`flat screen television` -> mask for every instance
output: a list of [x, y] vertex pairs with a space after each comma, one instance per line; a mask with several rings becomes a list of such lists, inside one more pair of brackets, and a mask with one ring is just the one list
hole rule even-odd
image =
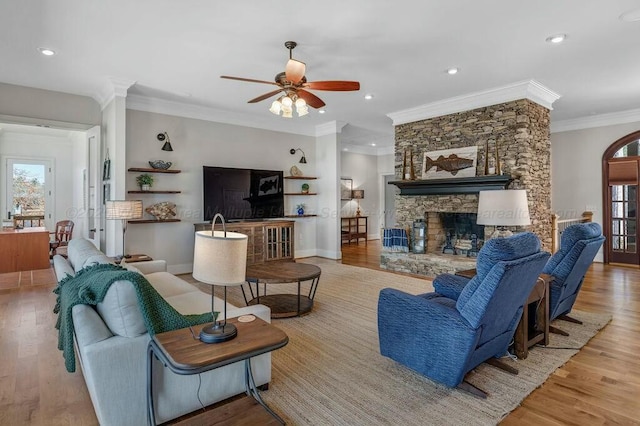
[[204, 221], [211, 221], [216, 213], [221, 213], [226, 220], [254, 220], [284, 217], [283, 171], [203, 166], [204, 212]]

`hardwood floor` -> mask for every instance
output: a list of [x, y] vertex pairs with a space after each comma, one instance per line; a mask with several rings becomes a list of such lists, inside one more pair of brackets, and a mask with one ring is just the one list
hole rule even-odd
[[[588, 273], [576, 305], [576, 309], [611, 313], [614, 319], [575, 356], [549, 378], [544, 384], [523, 401], [522, 405], [503, 420], [502, 425], [571, 425], [640, 424], [640, 269], [618, 266], [594, 264]], [[66, 373], [61, 352], [57, 350], [56, 316], [52, 311], [56, 297], [51, 291], [55, 286], [55, 280], [50, 270], [19, 274], [0, 274], [0, 425], [96, 425], [97, 421], [81, 373]], [[380, 245], [378, 241], [370, 241], [366, 244], [343, 245], [343, 263], [379, 270]]]
[[[502, 421], [500, 425], [640, 425], [640, 268], [595, 263], [588, 272], [575, 305], [576, 309], [594, 312], [611, 313], [613, 320], [576, 355], [560, 368], [539, 388], [524, 400], [522, 404]], [[380, 241], [369, 241], [367, 245], [342, 245], [342, 263], [379, 270]], [[533, 350], [554, 350], [535, 347]]]

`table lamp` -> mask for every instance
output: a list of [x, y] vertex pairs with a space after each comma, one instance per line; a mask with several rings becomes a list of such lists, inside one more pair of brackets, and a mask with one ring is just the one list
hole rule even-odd
[[125, 255], [125, 236], [128, 220], [138, 219], [142, 218], [143, 212], [143, 205], [141, 200], [114, 200], [105, 202], [106, 212], [106, 220], [115, 220], [120, 219], [122, 222], [122, 231], [123, 235], [122, 242], [122, 257], [118, 256], [118, 259], [131, 256]]
[[477, 224], [484, 225], [497, 226], [496, 231], [492, 234], [491, 238], [500, 237], [507, 237], [512, 235], [511, 231], [506, 229], [507, 226], [525, 226], [531, 224], [529, 213], [526, 190], [489, 190], [489, 191], [479, 191], [479, 198], [477, 216]]
[[[227, 232], [223, 215], [218, 213], [213, 218], [211, 231], [196, 231], [195, 238], [193, 276], [196, 280], [212, 286], [211, 297], [211, 309], [214, 316], [214, 322], [204, 327], [200, 334], [200, 340], [205, 343], [221, 343], [237, 337], [237, 328], [232, 324], [227, 324], [227, 314], [226, 310], [227, 298], [227, 287], [241, 285], [245, 282], [248, 235], [232, 232]], [[224, 286], [224, 321], [218, 321], [214, 311], [214, 290], [216, 285]], [[215, 222], [220, 217], [224, 231], [214, 231]]]
[[359, 201], [364, 198], [364, 190], [353, 190], [352, 193], [352, 199], [356, 199], [357, 201], [357, 205], [356, 216], [360, 216], [361, 214], [360, 206], [359, 205]]

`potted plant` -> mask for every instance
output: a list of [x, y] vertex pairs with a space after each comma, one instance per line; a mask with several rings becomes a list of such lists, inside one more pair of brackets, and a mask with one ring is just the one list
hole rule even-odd
[[300, 215], [304, 215], [304, 212], [305, 204], [303, 203], [296, 205], [297, 210], [297, 214]]
[[152, 185], [153, 183], [153, 178], [154, 177], [149, 174], [144, 174], [137, 176], [136, 181], [137, 183], [140, 187], [142, 191], [148, 191]]

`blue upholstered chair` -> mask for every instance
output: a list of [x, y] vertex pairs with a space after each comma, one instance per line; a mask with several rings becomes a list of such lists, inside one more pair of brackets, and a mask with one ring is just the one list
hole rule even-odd
[[484, 392], [463, 380], [466, 374], [484, 361], [505, 355], [523, 311], [523, 306], [551, 254], [541, 251], [539, 239], [533, 233], [525, 232], [506, 238], [494, 238], [486, 242], [477, 256], [477, 275], [470, 280], [450, 274], [439, 275], [434, 282], [436, 292], [418, 295], [411, 295], [392, 288], [385, 288], [380, 292], [378, 307], [378, 327], [381, 354], [390, 358], [436, 381], [451, 387], [457, 387], [486, 398]]
[[[572, 225], [566, 228], [561, 235], [560, 249], [550, 258], [543, 272], [553, 276], [553, 280], [550, 284], [550, 320], [561, 319], [581, 324], [580, 321], [568, 316], [580, 290], [585, 274], [605, 239], [599, 224], [591, 222]], [[559, 334], [568, 335], [568, 333], [550, 325], [550, 331]]]

